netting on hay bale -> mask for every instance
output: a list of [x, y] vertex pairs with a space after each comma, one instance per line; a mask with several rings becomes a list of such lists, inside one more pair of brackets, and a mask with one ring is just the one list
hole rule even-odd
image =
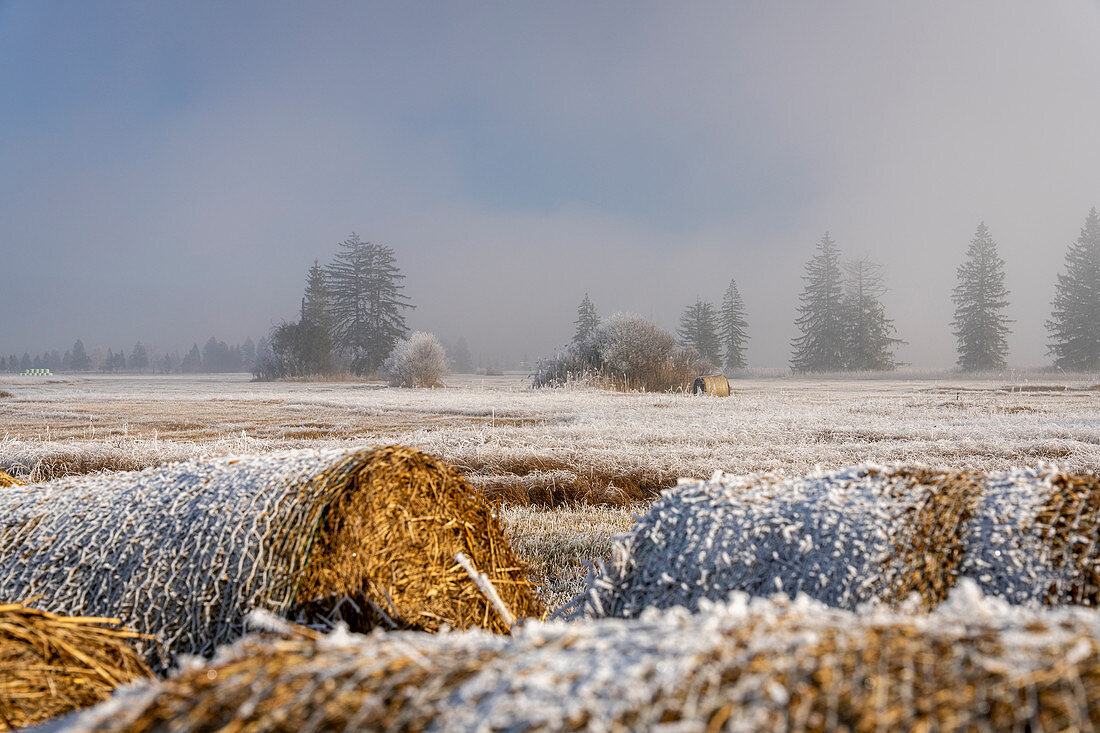
[[2, 470], [0, 470], [0, 488], [25, 485], [23, 484], [25, 483]]
[[178, 653], [207, 655], [242, 632], [246, 613], [255, 608], [311, 622], [340, 619], [363, 631], [375, 625], [430, 630], [479, 626], [506, 633], [509, 629], [454, 557], [461, 551], [494, 583], [509, 610], [518, 617], [542, 615], [523, 566], [510, 549], [491, 510], [454, 469], [413, 449], [391, 447], [364, 451], [298, 451], [172, 464], [140, 472], [87, 476], [4, 490], [0, 512], [0, 601], [42, 595], [42, 608], [57, 613], [119, 617], [129, 626], [156, 639], [138, 644], [156, 670], [167, 668]]
[[93, 705], [107, 699], [118, 686], [152, 674], [130, 643], [139, 635], [129, 630], [117, 628], [118, 619], [78, 618], [58, 616], [19, 603], [0, 605], [0, 731], [31, 725], [57, 715]]
[[967, 580], [932, 614], [895, 612], [883, 607], [859, 613], [831, 608], [805, 598], [791, 602], [734, 595], [727, 603], [704, 603], [699, 614], [680, 609], [649, 612], [638, 619], [606, 619], [528, 624], [514, 639], [474, 631], [433, 636], [406, 632], [360, 636], [340, 632], [319, 639], [246, 637], [209, 664], [189, 667], [170, 680], [142, 684], [79, 716], [70, 731], [251, 731], [430, 730], [646, 730], [664, 726], [671, 730], [800, 731], [851, 730], [1092, 730], [1100, 726], [1100, 610], [1080, 608], [1028, 609], [985, 597]]
[[1100, 480], [1095, 476], [1068, 476], [1044, 469], [984, 475], [915, 469], [862, 466], [793, 480], [761, 480], [717, 475], [710, 481], [669, 489], [615, 546], [611, 560], [589, 578], [587, 590], [565, 612], [571, 615], [633, 617], [649, 606], [696, 608], [702, 599], [719, 600], [735, 589], [757, 595], [804, 593], [831, 606], [852, 609], [862, 603], [883, 601], [897, 605], [915, 592], [926, 609], [936, 606], [960, 577], [972, 576], [984, 592], [1018, 603], [1067, 603], [1100, 606]]

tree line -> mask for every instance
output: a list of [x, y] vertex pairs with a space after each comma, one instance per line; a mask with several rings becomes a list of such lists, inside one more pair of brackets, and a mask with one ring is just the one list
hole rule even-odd
[[[894, 351], [906, 341], [900, 339], [881, 299], [887, 290], [882, 266], [866, 257], [844, 260], [838, 246], [826, 232], [805, 268], [795, 323], [799, 333], [791, 342], [790, 368], [797, 373], [895, 370], [899, 364]], [[951, 324], [957, 347], [957, 366], [964, 372], [1000, 370], [1006, 366], [1011, 321], [1004, 313], [1009, 304], [1003, 261], [986, 224], [980, 223], [956, 272], [957, 282], [952, 294], [954, 316]], [[1100, 370], [1100, 214], [1092, 208], [1076, 241], [1067, 247], [1063, 272], [1058, 275], [1050, 319], [1045, 323], [1049, 334], [1048, 351], [1056, 368], [1083, 372]], [[746, 348], [749, 339], [746, 308], [735, 280], [731, 280], [717, 309], [712, 302], [699, 298], [683, 310], [676, 334], [680, 346], [692, 349], [699, 357], [696, 367], [734, 371], [747, 367]], [[559, 357], [555, 363], [573, 369], [585, 362], [579, 345], [588, 343], [601, 325], [598, 313], [587, 292], [580, 304], [569, 358]]]
[[260, 338], [258, 345], [248, 337], [242, 344], [231, 345], [212, 336], [200, 350], [197, 343], [182, 355], [177, 351], [158, 353], [138, 340], [127, 354], [123, 349], [95, 349], [89, 352], [81, 339], [77, 339], [71, 348], [62, 353], [52, 349], [32, 357], [27, 351], [20, 357], [13, 354], [6, 357], [0, 356], [0, 372], [19, 373], [32, 369], [46, 369], [55, 372], [144, 373], [219, 373], [252, 371], [268, 349], [267, 338]]

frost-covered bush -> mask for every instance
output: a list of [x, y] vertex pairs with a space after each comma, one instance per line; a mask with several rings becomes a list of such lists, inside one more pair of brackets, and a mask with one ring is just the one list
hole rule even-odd
[[398, 342], [381, 367], [381, 375], [388, 379], [391, 386], [410, 387], [430, 387], [441, 386], [441, 378], [447, 374], [446, 357], [445, 351], [435, 334], [418, 331], [409, 337]]
[[675, 336], [635, 314], [616, 313], [598, 327], [589, 338], [574, 343], [551, 359], [541, 361], [533, 378], [534, 387], [559, 386], [579, 382], [625, 390], [666, 391], [689, 388], [695, 376], [709, 370], [709, 366], [694, 349], [677, 346]]

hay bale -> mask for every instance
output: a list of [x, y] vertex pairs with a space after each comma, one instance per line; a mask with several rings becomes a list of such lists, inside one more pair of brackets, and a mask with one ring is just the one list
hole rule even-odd
[[1026, 609], [983, 597], [972, 584], [958, 589], [935, 613], [897, 613], [883, 608], [857, 613], [830, 608], [804, 598], [796, 601], [753, 599], [741, 594], [692, 616], [681, 608], [640, 618], [529, 624], [513, 639], [476, 631], [435, 636], [403, 632], [364, 636], [337, 634], [321, 639], [247, 637], [210, 664], [189, 668], [171, 680], [145, 683], [78, 717], [71, 731], [187, 731], [446, 730], [811, 730], [1093, 730], [1100, 726], [1100, 612], [1092, 609]]
[[0, 605], [0, 731], [31, 725], [54, 716], [90, 706], [107, 699], [116, 687], [150, 675], [150, 671], [130, 644], [139, 635], [131, 630], [117, 628], [118, 619], [78, 618], [59, 616], [18, 604]]
[[522, 563], [515, 557], [489, 507], [453, 468], [410, 448], [393, 447], [361, 451], [290, 451], [259, 456], [176, 463], [139, 472], [75, 477], [6, 491], [0, 515], [0, 601], [42, 594], [41, 607], [56, 613], [115, 617], [157, 641], [138, 645], [157, 671], [166, 668], [179, 653], [205, 655], [242, 633], [246, 612], [258, 608], [314, 624], [343, 620], [361, 631], [381, 622], [391, 627], [430, 630], [479, 626], [506, 633], [507, 627], [454, 558], [461, 551], [494, 583], [508, 608], [518, 617], [541, 615]]
[[1095, 476], [1065, 476], [1046, 469], [984, 475], [915, 469], [862, 466], [793, 480], [738, 478], [718, 475], [711, 481], [668, 489], [630, 533], [617, 540], [611, 560], [590, 577], [586, 591], [571, 604], [566, 614], [634, 617], [650, 606], [696, 608], [702, 599], [718, 600], [735, 590], [766, 596], [775, 592], [804, 593], [831, 606], [850, 609], [874, 600], [897, 605], [915, 592], [926, 609], [939, 604], [961, 576], [973, 577], [984, 592], [1019, 603], [1100, 605], [1100, 484]]
[[0, 488], [26, 485], [22, 481], [10, 475], [4, 471], [0, 469]]
[[692, 393], [695, 394], [704, 393], [710, 395], [724, 397], [730, 396], [730, 387], [729, 382], [726, 376], [722, 374], [697, 377], [693, 382]]

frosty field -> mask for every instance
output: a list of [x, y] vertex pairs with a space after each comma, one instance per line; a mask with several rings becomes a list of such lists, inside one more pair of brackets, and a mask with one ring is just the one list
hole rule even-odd
[[397, 442], [425, 450], [460, 467], [477, 486], [502, 504], [501, 515], [519, 553], [534, 564], [549, 603], [562, 600], [575, 590], [587, 560], [608, 554], [611, 536], [630, 527], [647, 500], [682, 477], [705, 478], [713, 473], [801, 475], [817, 467], [832, 469], [866, 462], [920, 464], [959, 469], [1000, 470], [1048, 463], [1069, 471], [1100, 471], [1100, 389], [1095, 379], [933, 380], [819, 380], [782, 378], [735, 380], [731, 398], [666, 394], [629, 394], [580, 389], [531, 391], [519, 377], [455, 377], [444, 390], [401, 390], [360, 383], [251, 383], [245, 374], [210, 377], [110, 377], [0, 378], [0, 441], [0, 467], [32, 481], [103, 470], [131, 470], [185, 458], [258, 453], [292, 447], [344, 447]]

